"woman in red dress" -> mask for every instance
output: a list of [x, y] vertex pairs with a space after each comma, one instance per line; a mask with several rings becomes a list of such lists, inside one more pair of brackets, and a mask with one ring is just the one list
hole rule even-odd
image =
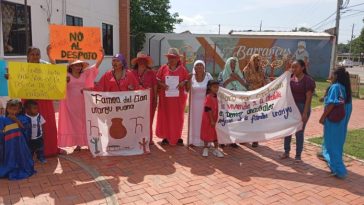
[[[188, 88], [188, 79], [189, 75], [187, 70], [181, 63], [178, 49], [174, 48], [170, 48], [166, 56], [168, 59], [168, 63], [160, 67], [157, 73], [157, 78], [160, 89], [159, 94], [159, 100], [157, 118], [156, 136], [163, 139], [162, 145], [167, 145], [167, 144], [183, 146], [183, 141], [181, 138], [184, 120], [184, 108], [185, 110], [187, 96], [186, 91]], [[169, 87], [168, 84], [174, 86], [176, 87]], [[166, 81], [168, 78], [168, 82]]]
[[147, 55], [142, 52], [139, 52], [136, 58], [132, 59], [131, 64], [133, 65], [132, 70], [133, 68], [132, 72], [137, 80], [138, 80], [140, 88], [143, 89], [150, 89], [150, 141], [150, 145], [154, 144], [153, 141], [153, 133], [152, 128], [154, 116], [157, 104], [157, 81], [155, 72], [150, 68], [152, 66], [153, 62], [150, 56]]
[[113, 69], [111, 70], [106, 72], [101, 78], [98, 84], [95, 89], [97, 91], [109, 92], [122, 91], [129, 91], [136, 90], [140, 87], [137, 80], [132, 73], [132, 72], [127, 69], [127, 64], [125, 59], [123, 55], [121, 54], [117, 54], [113, 57], [112, 61], [112, 65]]

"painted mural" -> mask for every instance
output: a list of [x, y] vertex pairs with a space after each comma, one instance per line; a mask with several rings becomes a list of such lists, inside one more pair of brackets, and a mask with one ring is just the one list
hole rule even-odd
[[[315, 77], [323, 78], [327, 78], [329, 74], [332, 48], [332, 41], [328, 38], [325, 40], [299, 39], [248, 38], [236, 37], [205, 37], [192, 35], [179, 37], [175, 34], [176, 38], [172, 38], [169, 36], [162, 41], [161, 55], [167, 52], [168, 48], [173, 47], [178, 48], [185, 57], [186, 67], [191, 71], [194, 61], [200, 59], [205, 61], [207, 70], [212, 74], [216, 75], [224, 68], [225, 60], [231, 56], [238, 57], [239, 61], [240, 69], [244, 68], [252, 54], [258, 53], [262, 56], [263, 64], [268, 76], [279, 76], [292, 61], [296, 59], [302, 59], [307, 63], [309, 74]], [[165, 63], [166, 59], [162, 57], [160, 64]]]

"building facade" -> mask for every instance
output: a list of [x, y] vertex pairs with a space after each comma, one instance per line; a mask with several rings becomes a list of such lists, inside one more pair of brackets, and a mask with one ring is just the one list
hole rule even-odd
[[1, 14], [0, 17], [0, 59], [4, 59], [8, 61], [26, 61], [26, 53], [27, 45], [37, 47], [41, 50], [42, 59], [47, 61], [48, 59], [46, 52], [46, 48], [49, 43], [49, 31], [48, 26], [51, 24], [57, 24], [74, 26], [99, 27], [101, 32], [102, 45], [105, 51], [106, 56], [100, 68], [100, 75], [111, 68], [111, 56], [116, 53], [122, 52], [128, 59], [130, 47], [129, 38], [129, 8], [130, 4], [129, 0], [33, 0], [27, 0], [27, 8], [28, 18], [26, 18], [25, 0], [1, 0], [0, 7]]

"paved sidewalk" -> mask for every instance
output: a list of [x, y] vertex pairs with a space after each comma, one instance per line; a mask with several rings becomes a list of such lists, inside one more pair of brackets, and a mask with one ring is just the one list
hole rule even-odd
[[[211, 156], [206, 159], [201, 156], [201, 148], [190, 149], [183, 147], [162, 147], [158, 144], [151, 148], [152, 154], [141, 156], [93, 158], [87, 150], [68, 155], [81, 161], [94, 168], [103, 178], [98, 178], [99, 182], [106, 182], [111, 185], [114, 193], [110, 193], [102, 189], [88, 173], [78, 165], [63, 158], [51, 158], [46, 165], [35, 164], [38, 174], [26, 180], [20, 181], [14, 181], [0, 180], [0, 204], [86, 204], [106, 204], [105, 194], [114, 196], [120, 204], [357, 204], [364, 205], [364, 164], [358, 161], [346, 159], [349, 172], [349, 177], [345, 180], [339, 180], [330, 176], [326, 164], [316, 158], [316, 153], [320, 148], [306, 143], [303, 155], [303, 163], [297, 164], [291, 159], [281, 161], [278, 157], [283, 148], [283, 139], [262, 143], [259, 148], [253, 149], [248, 145], [242, 146], [238, 149], [230, 148], [225, 148], [226, 158], [220, 159]], [[364, 101], [355, 100], [354, 109], [350, 124], [350, 129], [364, 127]], [[313, 110], [307, 130], [307, 135], [314, 136], [322, 134], [322, 127], [318, 122], [322, 109]], [[184, 137], [188, 130], [184, 129]]]

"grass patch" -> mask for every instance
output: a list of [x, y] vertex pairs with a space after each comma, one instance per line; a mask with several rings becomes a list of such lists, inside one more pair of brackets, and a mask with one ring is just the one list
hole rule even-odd
[[[315, 94], [317, 94], [313, 96], [312, 101], [311, 107], [313, 108], [318, 107], [323, 105], [323, 103], [319, 101], [320, 99], [320, 98], [324, 97], [326, 90], [330, 85], [330, 83], [325, 80], [327, 79], [315, 79], [316, 87]], [[364, 85], [360, 85], [360, 91], [359, 89], [360, 97], [363, 98], [364, 96]], [[354, 98], [356, 98], [355, 96]]]
[[[345, 144], [344, 145], [344, 153], [345, 153], [358, 158], [360, 159], [364, 159], [364, 129], [358, 129], [356, 130], [352, 130], [348, 132]], [[323, 138], [322, 137], [318, 137], [316, 138], [312, 138], [307, 140], [313, 143], [321, 145], [323, 140]]]
[[323, 105], [323, 103], [319, 101], [320, 99], [320, 98], [324, 97], [326, 90], [329, 87], [330, 83], [323, 79], [317, 79], [315, 80], [316, 84], [315, 94], [312, 98], [312, 100], [311, 107], [314, 108]]

